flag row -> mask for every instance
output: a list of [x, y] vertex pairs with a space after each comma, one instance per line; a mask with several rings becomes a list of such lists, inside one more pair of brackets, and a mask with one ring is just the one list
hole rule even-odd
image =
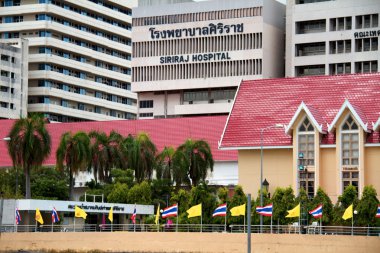
[[[178, 203], [166, 208], [162, 212], [161, 217], [163, 218], [174, 217], [178, 216]], [[266, 216], [273, 216], [273, 204], [269, 204], [262, 207], [260, 206], [256, 207], [256, 211], [259, 215]], [[202, 215], [202, 204], [199, 204], [192, 207], [186, 211], [188, 214], [188, 218], [196, 217]], [[246, 212], [246, 204], [242, 204], [244, 205], [237, 206], [230, 209], [231, 216], [238, 216], [242, 215], [245, 216]], [[227, 204], [225, 203], [218, 206], [214, 211], [212, 215], [214, 217], [227, 215]], [[309, 211], [309, 214], [316, 218], [322, 218], [323, 214], [323, 205], [321, 204], [314, 209]], [[288, 211], [286, 218], [300, 217], [300, 203], [294, 208]], [[346, 210], [342, 218], [346, 220], [347, 219], [352, 218], [353, 212], [353, 205], [350, 205]], [[380, 206], [379, 204], [375, 218], [380, 218]], [[159, 208], [156, 215], [156, 222], [159, 216]]]

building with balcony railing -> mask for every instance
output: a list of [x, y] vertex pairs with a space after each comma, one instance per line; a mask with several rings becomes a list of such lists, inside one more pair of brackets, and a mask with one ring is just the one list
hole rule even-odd
[[177, 1], [170, 0], [154, 1], [139, 1], [139, 7], [133, 10], [133, 57], [132, 61], [133, 71], [132, 90], [138, 93], [139, 104], [138, 113], [138, 118], [153, 118], [204, 115], [214, 115], [227, 114], [230, 110], [238, 85], [242, 79], [257, 79], [275, 77], [280, 77], [284, 75], [284, 24], [285, 6], [277, 1], [269, 0], [248, 1], [242, 0], [227, 0], [196, 2], [187, 0]]
[[379, 72], [380, 53], [378, 43], [379, 43], [380, 29], [379, 22], [380, 4], [378, 0], [364, 0], [360, 1], [352, 0], [288, 0], [286, 14], [287, 23], [286, 28], [286, 76], [331, 75], [342, 74]]
[[27, 101], [28, 105], [28, 112], [42, 112], [51, 121], [65, 122], [89, 120], [135, 119], [137, 110], [137, 95], [131, 91], [131, 39], [132, 7], [137, 6], [137, 0], [108, 1], [94, 0], [64, 1], [60, 0], [3, 0], [0, 9], [0, 38], [9, 42], [22, 38], [29, 41], [29, 74], [28, 81], [29, 89]]
[[12, 45], [0, 42], [0, 53], [1, 57], [0, 66], [0, 70], [1, 74], [0, 79], [0, 118], [13, 119], [19, 118], [21, 116], [26, 116], [27, 110], [28, 77], [28, 41], [19, 39], [17, 42]]

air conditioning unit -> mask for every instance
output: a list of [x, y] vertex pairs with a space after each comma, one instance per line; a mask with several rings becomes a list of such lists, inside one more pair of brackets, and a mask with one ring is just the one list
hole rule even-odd
[[189, 104], [193, 104], [193, 101], [189, 101]]
[[214, 103], [214, 99], [210, 99], [209, 102], [210, 103]]

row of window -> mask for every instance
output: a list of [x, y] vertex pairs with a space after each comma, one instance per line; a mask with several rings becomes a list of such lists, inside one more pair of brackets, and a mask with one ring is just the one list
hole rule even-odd
[[184, 91], [183, 96], [183, 101], [185, 102], [200, 101], [207, 101], [212, 102], [215, 100], [233, 100], [236, 92], [236, 89], [215, 89], [217, 90], [211, 89], [213, 90], [208, 90]]
[[252, 33], [248, 34], [237, 34], [233, 35], [195, 38], [191, 38], [185, 39], [157, 41], [143, 42], [133, 42], [133, 57], [145, 57], [167, 55], [173, 55], [194, 53], [215, 52], [227, 51], [246, 50], [262, 48], [262, 33]]
[[152, 17], [134, 18], [132, 22], [134, 27], [135, 26], [159, 25], [168, 24], [183, 23], [190, 22], [194, 22], [211, 20], [232, 19], [237, 18], [258, 16], [262, 16], [262, 7], [252, 7], [250, 8], [236, 9], [205, 12], [191, 13], [172, 15], [156, 16]]
[[0, 84], [0, 92], [8, 93], [10, 91], [11, 94], [14, 94], [14, 88], [10, 88], [5, 86], [1, 86]]
[[[85, 57], [74, 54], [61, 50], [57, 49], [53, 49], [49, 47], [39, 47], [39, 53], [42, 54], [48, 54], [52, 55], [52, 54], [65, 58], [85, 63], [92, 60]], [[125, 68], [111, 64], [99, 60], [95, 60], [94, 65], [94, 66], [113, 71], [125, 74], [127, 75], [131, 75], [131, 69], [129, 68]]]
[[153, 108], [153, 100], [142, 100], [140, 101], [139, 102], [139, 108]]
[[315, 3], [329, 1], [334, 1], [332, 0], [296, 0], [296, 2], [294, 3], [299, 4], [304, 4]]
[[[322, 55], [326, 54], [326, 42], [313, 42], [315, 43], [310, 43], [296, 44], [296, 49], [295, 56], [303, 56]], [[370, 38], [355, 39], [355, 52], [378, 51], [378, 37]], [[351, 53], [351, 40], [340, 40], [336, 41], [329, 41], [329, 53], [332, 54]]]
[[[296, 34], [314, 33], [321, 32], [326, 32], [326, 19], [321, 19], [319, 20], [314, 20], [302, 21], [296, 22]], [[379, 26], [379, 14], [369, 14], [367, 15], [363, 15], [355, 16], [355, 29], [371, 28], [375, 28]], [[352, 30], [352, 17], [339, 17], [337, 18], [332, 18], [328, 21], [330, 21], [330, 31]]]
[[10, 79], [15, 79], [15, 75], [16, 76], [14, 72], [3, 70], [1, 70], [0, 73], [1, 77], [12, 78]]
[[9, 103], [2, 101], [0, 101], [0, 107], [3, 108], [12, 109], [16, 109], [13, 103]]
[[[318, 65], [296, 66], [295, 68], [296, 76], [304, 76], [321, 75], [325, 75], [325, 67], [326, 66], [323, 64]], [[378, 61], [364, 61], [360, 62], [354, 62], [354, 73], [374, 73], [378, 72]], [[346, 62], [344, 63], [337, 63], [329, 64], [329, 75], [344, 74], [351, 74], [351, 62]]]
[[55, 65], [51, 64], [44, 63], [40, 63], [38, 67], [39, 70], [52, 71], [79, 78], [105, 84], [109, 86], [115, 87], [127, 90], [131, 90], [131, 86], [130, 83], [128, 83], [111, 79], [112, 78], [107, 78], [99, 76], [92, 76], [92, 74], [87, 75], [87, 73]]
[[76, 24], [78, 23], [73, 23], [67, 20], [60, 17], [53, 16], [45, 14], [40, 14], [36, 15], [36, 20], [40, 20], [38, 21], [44, 20], [56, 22], [73, 28], [99, 36], [107, 39], [113, 41], [123, 44], [127, 45], [131, 45], [131, 39], [129, 38], [124, 38], [117, 35], [94, 29], [88, 26], [82, 25]]
[[1, 61], [9, 62], [14, 63], [16, 63], [16, 59], [15, 57], [3, 54], [1, 54]]
[[[342, 175], [342, 188], [344, 189], [349, 185], [353, 185], [358, 188], [359, 172], [358, 173], [359, 158], [359, 127], [350, 114], [341, 127], [341, 153]], [[315, 176], [313, 171], [307, 171], [308, 166], [315, 166], [315, 155], [314, 128], [308, 118], [305, 118], [298, 129], [298, 152], [299, 156], [298, 165], [300, 169], [298, 173], [299, 183], [299, 188], [304, 188], [309, 196], [313, 197], [315, 193]]]
[[[47, 113], [45, 113], [44, 116], [47, 119], [51, 121], [60, 122], [77, 122], [88, 121], [88, 119], [78, 118], [70, 116], [57, 114]], [[99, 107], [95, 107], [94, 110], [97, 113], [107, 115], [109, 114], [108, 110], [101, 110], [103, 109]], [[124, 119], [136, 119], [136, 115], [128, 112], [125, 112], [124, 114]], [[122, 113], [119, 113], [119, 115], [123, 115]], [[112, 112], [112, 114], [115, 114], [115, 112]]]
[[79, 103], [63, 99], [51, 99], [50, 97], [44, 96], [40, 97], [36, 97], [32, 96], [33, 97], [29, 97], [28, 102], [30, 104], [53, 104], [68, 108], [95, 113], [102, 114], [113, 117], [122, 118], [128, 118], [126, 117], [133, 118], [134, 114], [118, 111], [111, 109], [106, 109], [98, 106], [88, 105], [83, 103]]
[[[79, 9], [76, 7], [71, 5], [65, 1], [60, 1], [53, 0], [48, 2], [51, 3], [55, 5], [63, 8], [80, 14], [106, 23], [110, 24], [114, 26], [120, 27], [127, 30], [131, 30], [131, 25], [127, 23], [122, 23], [119, 21], [114, 19], [110, 19], [109, 17], [103, 15], [97, 14], [96, 15], [93, 11], [89, 12], [83, 9]], [[125, 12], [130, 13], [126, 15], [131, 15], [131, 10]], [[106, 4], [108, 5], [106, 6], [112, 6], [110, 5]]]
[[136, 101], [130, 98], [123, 97], [112, 94], [105, 93], [97, 91], [87, 90], [84, 88], [71, 85], [59, 82], [47, 80], [38, 80], [38, 85], [39, 87], [43, 87], [54, 88], [69, 92], [75, 93], [83, 95], [91, 96], [102, 99], [122, 104], [130, 105], [134, 105], [132, 104], [137, 102]]
[[[120, 58], [130, 60], [132, 56], [128, 53], [104, 47], [105, 46], [100, 46], [97, 44], [90, 43], [82, 40], [76, 39], [72, 37], [63, 35], [59, 35], [54, 32], [52, 33], [51, 31], [47, 30], [43, 30], [41, 31], [32, 32], [26, 33], [22, 33], [23, 36], [32, 35], [37, 35], [40, 37], [53, 37], [61, 40], [65, 42], [71, 43], [76, 45], [88, 48], [94, 51], [103, 53], [114, 56]], [[1, 37], [5, 39], [10, 37], [8, 32], [4, 32]], [[19, 37], [19, 33], [17, 33], [17, 38]]]
[[163, 80], [191, 79], [194, 78], [205, 78], [222, 77], [233, 76], [256, 75], [262, 75], [262, 59], [251, 59], [249, 60], [229, 61], [217, 62], [201, 63], [187, 64], [165, 65], [156, 66], [134, 67], [132, 78], [134, 82], [154, 81]]

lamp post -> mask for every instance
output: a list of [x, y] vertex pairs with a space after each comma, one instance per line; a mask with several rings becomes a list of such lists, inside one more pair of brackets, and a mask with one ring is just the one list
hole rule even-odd
[[[260, 161], [260, 206], [263, 206], [263, 135], [265, 130], [268, 130], [272, 128], [284, 128], [284, 125], [282, 124], [274, 124], [276, 125], [271, 125], [261, 129], [260, 132], [260, 142], [261, 146]], [[260, 233], [262, 233], [263, 220], [263, 216], [261, 214], [260, 216]]]

